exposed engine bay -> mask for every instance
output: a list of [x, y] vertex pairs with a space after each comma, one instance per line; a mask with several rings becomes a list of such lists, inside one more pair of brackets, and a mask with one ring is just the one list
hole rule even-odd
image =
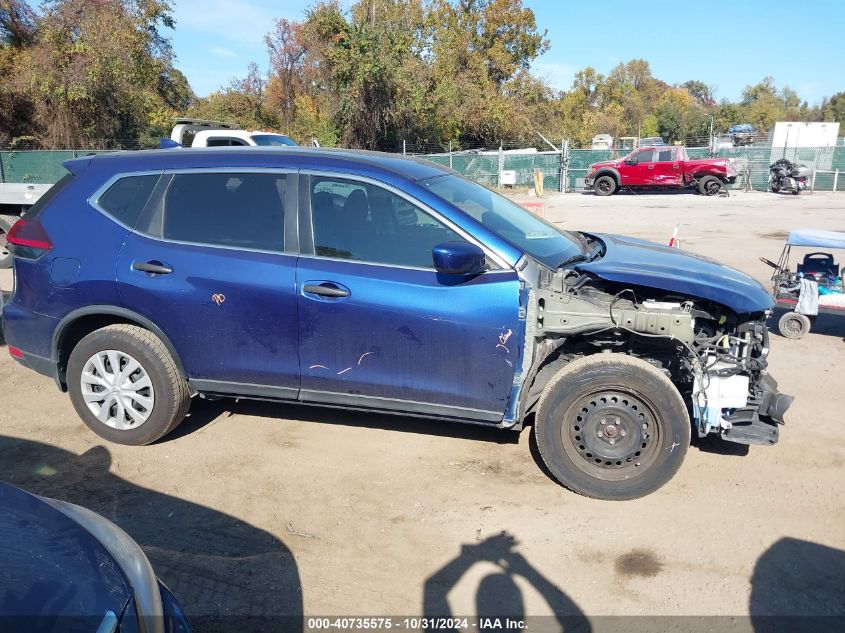
[[[677, 387], [688, 407], [699, 436], [717, 434], [730, 441], [746, 444], [774, 444], [778, 438], [778, 429], [793, 398], [778, 392], [776, 381], [767, 373], [768, 331], [765, 322], [769, 312], [739, 314], [713, 301], [682, 296], [655, 288], [609, 282], [587, 273], [562, 268], [554, 272], [542, 271], [533, 293], [536, 309], [536, 363], [540, 383], [543, 363], [551, 365], [591, 354], [616, 352], [634, 355], [658, 367]], [[526, 411], [533, 405], [529, 392]]]

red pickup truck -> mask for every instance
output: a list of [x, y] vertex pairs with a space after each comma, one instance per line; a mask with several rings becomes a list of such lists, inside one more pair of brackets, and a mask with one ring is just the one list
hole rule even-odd
[[733, 159], [720, 158], [690, 160], [685, 148], [677, 146], [656, 146], [638, 148], [623, 158], [613, 161], [605, 161], [592, 164], [585, 180], [586, 187], [593, 190], [596, 195], [606, 196], [611, 195], [623, 187], [630, 188], [695, 188], [703, 195], [717, 195], [725, 185], [736, 181], [737, 172]]

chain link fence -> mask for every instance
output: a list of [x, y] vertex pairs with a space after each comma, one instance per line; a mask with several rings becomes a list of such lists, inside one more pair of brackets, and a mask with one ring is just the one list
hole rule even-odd
[[[622, 158], [629, 150], [572, 149], [564, 142], [555, 150], [551, 150], [551, 143], [540, 143], [527, 148], [525, 142], [502, 143], [501, 147], [489, 148], [482, 146], [457, 148], [448, 143], [403, 144], [400, 152], [420, 157], [450, 168], [488, 187], [533, 188], [535, 171], [541, 171], [545, 190], [551, 191], [581, 191], [591, 163]], [[769, 165], [780, 158], [803, 164], [813, 170], [813, 190], [818, 191], [845, 191], [845, 146], [817, 148], [777, 148], [755, 145], [720, 149], [714, 155], [718, 157], [732, 158], [735, 162], [739, 176], [732, 188], [765, 191], [768, 186]], [[92, 144], [90, 149], [47, 150], [0, 147], [0, 183], [52, 184], [66, 173], [62, 163], [70, 159], [123, 149], [139, 149], [138, 141], [129, 140], [107, 140]], [[712, 155], [708, 147], [687, 147], [690, 158], [705, 158]]]

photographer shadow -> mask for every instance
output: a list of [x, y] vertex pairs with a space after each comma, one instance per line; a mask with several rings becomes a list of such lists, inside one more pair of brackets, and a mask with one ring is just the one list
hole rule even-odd
[[[454, 618], [449, 602], [448, 595], [477, 564], [494, 564], [498, 569], [487, 574], [481, 579], [475, 592], [475, 614], [479, 631], [502, 630], [523, 624], [528, 615], [524, 597], [515, 578], [520, 578], [528, 583], [543, 599], [554, 616], [548, 618], [548, 626], [535, 622], [526, 627], [532, 630], [590, 633], [592, 629], [588, 619], [575, 602], [536, 569], [515, 549], [518, 544], [514, 536], [504, 532], [474, 544], [463, 544], [458, 556], [428, 578], [424, 584], [423, 605], [425, 619], [430, 624], [433, 619]], [[459, 627], [441, 627], [438, 622], [437, 631], [457, 631]]]

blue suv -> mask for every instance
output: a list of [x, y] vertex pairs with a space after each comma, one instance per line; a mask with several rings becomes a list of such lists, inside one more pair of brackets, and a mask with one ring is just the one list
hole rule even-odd
[[142, 445], [161, 439], [182, 421], [193, 397], [235, 397], [277, 400], [475, 423], [515, 430], [533, 422], [539, 451], [556, 479], [579, 494], [624, 500], [650, 493], [670, 479], [683, 461], [693, 431], [743, 443], [773, 444], [789, 402], [766, 370], [771, 295], [752, 278], [702, 257], [640, 240], [559, 229], [487, 189], [433, 163], [389, 155], [339, 150], [231, 149], [138, 151], [67, 161], [68, 173], [11, 230], [7, 239], [14, 257], [15, 287], [3, 314], [8, 351], [22, 364], [51, 378], [68, 393], [79, 416], [98, 435], [116, 443]]

